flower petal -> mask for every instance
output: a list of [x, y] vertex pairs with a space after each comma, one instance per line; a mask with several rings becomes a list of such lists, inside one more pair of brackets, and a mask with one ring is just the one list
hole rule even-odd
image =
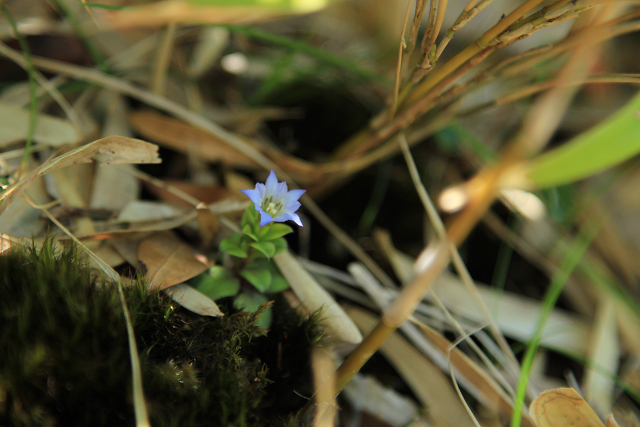
[[304, 226], [303, 225], [300, 218], [297, 214], [290, 212], [288, 212], [281, 215], [274, 219], [275, 222], [284, 222], [288, 220], [294, 221], [297, 225], [302, 226]]
[[307, 190], [296, 189], [289, 191], [283, 198], [283, 203], [286, 204], [293, 201], [297, 201], [306, 191]]
[[261, 205], [261, 196], [258, 190], [239, 190], [249, 197], [251, 201], [255, 204], [256, 208]]
[[277, 189], [275, 195], [275, 199], [279, 199], [283, 197], [287, 194], [288, 190], [288, 187], [286, 182], [282, 182], [277, 185]]
[[271, 216], [260, 209], [259, 211], [261, 216], [260, 221], [260, 225], [261, 227], [273, 221], [273, 219]]
[[278, 182], [278, 181], [275, 174], [273, 170], [272, 169], [265, 183], [265, 194], [271, 195], [276, 193]]

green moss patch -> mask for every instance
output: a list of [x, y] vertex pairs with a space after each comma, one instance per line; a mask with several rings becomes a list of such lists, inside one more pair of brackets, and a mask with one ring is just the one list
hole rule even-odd
[[[31, 247], [14, 250], [0, 256], [0, 410], [0, 425], [49, 426], [134, 426], [130, 363], [124, 316], [116, 288], [110, 284], [99, 284], [91, 280], [90, 271], [74, 247], [67, 247], [55, 255], [51, 241], [39, 249]], [[193, 314], [161, 294], [148, 294], [143, 283], [124, 289], [136, 336], [141, 363], [146, 401], [152, 426], [250, 426], [279, 424], [302, 407], [306, 401], [295, 394], [310, 392], [308, 355], [311, 344], [319, 339], [317, 319], [301, 319], [280, 303], [275, 311], [279, 314], [269, 335], [255, 325], [263, 308], [255, 313], [238, 312], [226, 306], [224, 318], [212, 318]]]

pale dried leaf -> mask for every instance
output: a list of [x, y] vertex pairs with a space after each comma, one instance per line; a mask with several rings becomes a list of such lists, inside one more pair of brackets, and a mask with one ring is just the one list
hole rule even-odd
[[133, 169], [133, 165], [122, 165], [118, 166], [106, 165], [96, 169], [89, 207], [115, 210], [119, 210], [125, 207], [129, 203], [137, 199], [140, 189], [140, 183], [134, 176], [123, 171], [124, 170]]
[[604, 425], [597, 415], [580, 395], [573, 388], [561, 388], [542, 392], [530, 405], [530, 414], [534, 422], [537, 427], [604, 427]]
[[156, 233], [142, 241], [138, 249], [138, 260], [146, 270], [145, 275], [150, 290], [161, 290], [185, 281], [205, 271], [209, 267], [198, 259], [192, 249], [170, 231]]
[[[90, 207], [120, 210], [130, 202], [136, 200], [140, 190], [140, 181], [127, 171], [131, 171], [134, 167], [130, 165], [111, 166], [105, 165], [96, 170], [90, 202]], [[130, 126], [126, 118], [128, 108], [123, 96], [112, 92], [103, 91], [101, 99], [105, 106], [106, 117], [102, 132], [102, 136], [117, 135], [127, 137], [131, 136]]]
[[195, 313], [205, 316], [220, 317], [224, 315], [220, 310], [216, 303], [205, 295], [188, 285], [183, 283], [181, 283], [169, 287], [164, 290], [165, 293], [182, 306]]
[[159, 202], [143, 200], [135, 200], [127, 204], [122, 210], [118, 216], [118, 221], [135, 222], [141, 222], [162, 220], [176, 217], [185, 214], [184, 209], [169, 205]]
[[197, 212], [198, 224], [201, 240], [201, 245], [206, 248], [212, 244], [213, 240], [218, 234], [221, 228], [220, 222], [216, 216], [203, 204], [197, 207]]
[[[69, 121], [42, 113], [38, 113], [35, 132], [33, 137], [35, 142], [56, 147], [64, 145], [77, 143], [81, 137]], [[29, 127], [30, 114], [29, 110], [16, 105], [0, 102], [0, 148], [9, 144], [27, 139]]]
[[[504, 416], [509, 417], [512, 411], [511, 400], [499, 385], [474, 361], [456, 347], [450, 341], [428, 326], [421, 323], [417, 323], [418, 326], [429, 340], [437, 346], [443, 354], [450, 356], [449, 360], [453, 367], [482, 393], [484, 397], [483, 401], [488, 407]], [[532, 426], [531, 421], [524, 416], [522, 420], [522, 425], [527, 426]]]
[[589, 343], [587, 357], [590, 362], [585, 368], [586, 370], [583, 385], [584, 394], [586, 399], [595, 410], [603, 416], [612, 412], [615, 384], [614, 377], [619, 365], [620, 352], [615, 303], [609, 295], [602, 294], [597, 306]]
[[98, 244], [95, 249], [93, 249], [94, 254], [98, 257], [108, 265], [112, 267], [118, 266], [124, 263], [126, 261], [112, 245], [109, 241], [103, 241]]
[[109, 24], [116, 28], [149, 27], [163, 26], [172, 23], [182, 23], [186, 24], [201, 23], [228, 23], [243, 24], [263, 21], [298, 13], [308, 13], [321, 8], [325, 5], [325, 1], [296, 2], [298, 7], [288, 9], [257, 4], [253, 5], [229, 6], [198, 5], [176, 0], [167, 0], [120, 11], [102, 11]]
[[345, 386], [343, 393], [350, 402], [356, 409], [365, 411], [382, 420], [393, 427], [403, 427], [409, 424], [413, 420], [419, 418], [419, 407], [409, 398], [402, 395], [392, 388], [384, 386], [377, 380], [374, 377], [356, 374], [352, 380]]
[[7, 207], [5, 211], [0, 214], [0, 233], [18, 237], [28, 237], [40, 235], [44, 228], [44, 222], [41, 217], [41, 213], [38, 209], [34, 208], [22, 198], [17, 198]]
[[[540, 302], [511, 292], [504, 291], [498, 293], [485, 284], [475, 282], [478, 293], [490, 311], [494, 313], [494, 318], [504, 335], [527, 342], [535, 330], [540, 308]], [[555, 308], [551, 314], [543, 332], [542, 346], [567, 352], [581, 352], [585, 347], [588, 327], [580, 317], [560, 309]], [[450, 311], [479, 323], [484, 322], [484, 318], [473, 299], [460, 279], [456, 276], [445, 271], [433, 286], [433, 291]], [[392, 245], [384, 244], [384, 236], [379, 240], [383, 245], [394, 270], [399, 277], [410, 278], [413, 273], [414, 259], [395, 249]], [[428, 300], [431, 294], [427, 294]]]
[[154, 144], [149, 143], [141, 140], [118, 136], [110, 136], [92, 142], [70, 151], [47, 162], [38, 174], [41, 175], [78, 163], [86, 163], [91, 162], [95, 157], [101, 164], [153, 163], [160, 163], [161, 159], [158, 156], [158, 147]]
[[[15, 237], [26, 237], [39, 236], [43, 230], [44, 224], [40, 211], [32, 206], [22, 198], [16, 198], [13, 203], [8, 204], [5, 211], [0, 214], [0, 233], [5, 233]], [[45, 204], [51, 201], [48, 195], [42, 178], [36, 177], [31, 183], [28, 190], [28, 196], [38, 204]]]
[[316, 346], [312, 350], [311, 358], [315, 392], [314, 395], [316, 407], [313, 427], [333, 427], [335, 421], [335, 417], [337, 406], [335, 400], [335, 389], [336, 379], [335, 374], [336, 368], [333, 360], [331, 356], [326, 350]]
[[314, 312], [320, 309], [322, 310], [322, 324], [328, 329], [335, 340], [353, 343], [360, 343], [362, 340], [362, 335], [354, 323], [333, 298], [310, 274], [288, 250], [272, 257], [274, 261], [291, 286], [294, 292], [309, 311]]
[[93, 164], [81, 163], [69, 165], [63, 169], [57, 169], [48, 174], [43, 177], [46, 185], [47, 190], [52, 197], [60, 200], [62, 205], [68, 207], [87, 208], [91, 194], [94, 172]]
[[[387, 339], [380, 350], [400, 374], [423, 404], [429, 408], [428, 414], [436, 426], [476, 427], [464, 408], [452, 386], [448, 377], [443, 374], [441, 370], [396, 332]], [[360, 309], [350, 307], [347, 312], [366, 335], [379, 323], [375, 317]]]
[[226, 47], [230, 37], [228, 29], [220, 27], [210, 26], [212, 27], [203, 27], [192, 54], [188, 69], [189, 76], [195, 79], [203, 74], [214, 65], [220, 57]]
[[114, 238], [110, 240], [111, 244], [121, 257], [127, 261], [131, 266], [138, 267], [138, 248], [142, 240], [147, 236], [139, 238]]

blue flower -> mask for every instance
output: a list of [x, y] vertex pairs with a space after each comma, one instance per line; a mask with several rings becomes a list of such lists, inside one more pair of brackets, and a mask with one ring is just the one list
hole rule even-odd
[[298, 200], [306, 190], [295, 189], [288, 192], [287, 182], [279, 183], [272, 169], [265, 184], [257, 183], [254, 190], [240, 190], [249, 197], [254, 204], [256, 210], [261, 214], [260, 223], [260, 227], [272, 222], [284, 222], [288, 220], [293, 220], [298, 226], [303, 226], [299, 216], [295, 212], [299, 209], [301, 205]]

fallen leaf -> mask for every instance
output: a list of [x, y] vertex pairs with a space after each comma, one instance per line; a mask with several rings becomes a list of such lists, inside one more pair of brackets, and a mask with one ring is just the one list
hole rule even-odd
[[197, 314], [215, 317], [219, 317], [225, 315], [220, 310], [216, 303], [208, 297], [195, 289], [183, 283], [181, 283], [169, 287], [164, 290], [165, 293], [182, 306]]
[[133, 168], [133, 165], [122, 165], [120, 166], [106, 165], [96, 169], [89, 207], [117, 210], [124, 208], [127, 204], [137, 199], [141, 187], [138, 179], [132, 175], [123, 171]]
[[601, 416], [612, 412], [616, 386], [614, 374], [618, 371], [621, 353], [619, 344], [620, 340], [617, 325], [616, 304], [613, 298], [605, 292], [598, 292], [599, 296], [590, 337], [587, 358], [590, 363], [585, 369], [582, 385], [582, 390], [587, 401]]
[[143, 200], [134, 200], [127, 204], [118, 215], [118, 220], [125, 222], [146, 222], [169, 219], [177, 217], [185, 213], [184, 209], [177, 208], [173, 206], [159, 202]]
[[156, 233], [141, 242], [138, 251], [138, 260], [144, 267], [149, 290], [161, 290], [185, 281], [205, 271], [209, 267], [197, 259], [193, 250], [170, 231]]
[[200, 4], [194, 4], [177, 0], [166, 0], [151, 4], [129, 8], [119, 11], [101, 11], [110, 25], [116, 28], [156, 27], [172, 23], [249, 23], [263, 21], [294, 14], [313, 12], [325, 6], [326, 1], [297, 1], [292, 3], [279, 1], [270, 1], [268, 5], [258, 4], [237, 6], [233, 5], [223, 6]]
[[[449, 378], [436, 366], [397, 332], [395, 332], [385, 341], [380, 350], [404, 379], [423, 405], [429, 408], [428, 415], [437, 426], [474, 427], [473, 423], [452, 386]], [[347, 312], [362, 331], [367, 335], [375, 327], [378, 321], [374, 316], [358, 308], [349, 307]]]
[[427, 423], [420, 419], [421, 408], [413, 400], [390, 387], [384, 385], [374, 377], [368, 375], [356, 374], [345, 387], [342, 393], [354, 407], [357, 411], [365, 411], [383, 422], [387, 425], [394, 427], [412, 426], [413, 427], [426, 427]]
[[[204, 185], [200, 185], [185, 181], [165, 180], [164, 183], [167, 187], [172, 187], [181, 191], [193, 197], [199, 201], [207, 204], [230, 197], [234, 197], [237, 199], [246, 199], [241, 193], [233, 194], [225, 188], [221, 186]], [[193, 205], [177, 195], [165, 188], [160, 187], [151, 183], [145, 182], [143, 184], [149, 191], [168, 204], [177, 205]]]
[[331, 331], [331, 335], [335, 340], [359, 344], [362, 340], [362, 335], [351, 319], [331, 296], [311, 275], [290, 252], [287, 250], [276, 255], [272, 258], [286, 279], [297, 296], [310, 312], [314, 312], [320, 309], [322, 310], [322, 324]]
[[206, 248], [211, 246], [213, 240], [220, 230], [221, 226], [220, 222], [216, 216], [203, 204], [197, 207], [198, 226], [200, 231], [202, 246]]
[[[465, 354], [439, 333], [426, 325], [417, 322], [417, 325], [429, 340], [445, 355], [449, 355], [451, 365], [470, 383], [478, 389], [486, 399], [485, 403], [493, 410], [505, 416], [510, 416], [512, 411], [511, 400], [509, 397], [490, 375], [489, 375], [474, 361]], [[523, 416], [521, 422], [523, 426], [532, 426], [531, 422], [527, 417]]]
[[151, 163], [161, 163], [161, 159], [158, 156], [158, 146], [141, 140], [119, 136], [111, 136], [91, 142], [75, 149], [71, 150], [64, 154], [47, 161], [37, 175], [43, 175], [76, 163], [86, 163], [91, 162], [94, 158], [103, 164]]
[[202, 159], [213, 162], [220, 161], [231, 166], [250, 167], [255, 168], [259, 167], [255, 162], [226, 143], [210, 133], [200, 129], [180, 120], [151, 111], [137, 111], [129, 114], [129, 119], [132, 125], [141, 135], [162, 145], [184, 154], [197, 153]]
[[533, 421], [537, 427], [604, 427], [604, 425], [593, 410], [581, 396], [572, 388], [558, 388], [558, 389], [546, 391], [542, 393], [531, 403], [530, 410], [530, 414]]
[[[33, 138], [35, 142], [55, 147], [64, 145], [77, 143], [81, 137], [76, 130], [68, 120], [52, 116], [42, 113], [38, 113], [35, 132]], [[30, 111], [17, 105], [0, 102], [0, 148], [15, 142], [26, 140], [28, 135], [30, 116]]]

